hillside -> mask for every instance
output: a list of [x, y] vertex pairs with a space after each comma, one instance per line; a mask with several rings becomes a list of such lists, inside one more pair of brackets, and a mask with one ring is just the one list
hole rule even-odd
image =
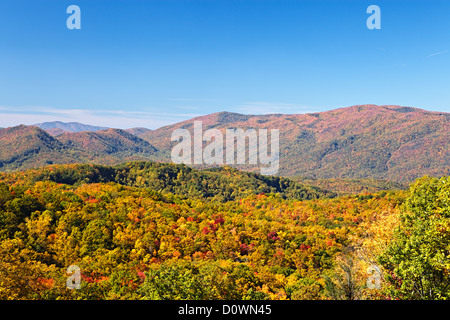
[[156, 149], [148, 142], [124, 130], [118, 129], [109, 129], [95, 132], [89, 132], [89, 131], [74, 133], [66, 133], [58, 136], [57, 139], [65, 145], [69, 147], [75, 147], [96, 155], [107, 154], [112, 154], [116, 156], [124, 155], [131, 156], [140, 154], [149, 156], [156, 153]]
[[152, 130], [146, 128], [140, 127], [134, 127], [136, 128], [132, 128], [126, 129], [124, 130], [134, 135], [139, 136]]
[[[432, 112], [414, 108], [395, 106], [361, 105], [318, 113], [306, 114], [290, 114], [248, 115], [226, 112], [221, 112], [195, 118], [153, 130], [142, 128], [96, 130], [103, 128], [74, 123], [62, 124], [58, 122], [40, 124], [49, 132], [39, 131], [22, 126], [15, 128], [7, 128], [0, 131], [3, 149], [0, 153], [0, 171], [10, 171], [42, 166], [51, 163], [93, 163], [110, 165], [133, 160], [148, 160], [164, 162], [171, 162], [171, 151], [176, 142], [171, 142], [171, 135], [174, 130], [182, 128], [192, 131], [194, 121], [202, 121], [204, 130], [215, 128], [223, 132], [227, 129], [280, 129], [280, 164], [278, 175], [306, 179], [320, 183], [321, 180], [340, 179], [358, 181], [365, 179], [385, 180], [387, 186], [391, 183], [407, 184], [422, 176], [427, 175], [439, 177], [450, 173], [450, 113]], [[255, 172], [259, 172], [259, 167], [254, 165], [234, 165], [239, 169]], [[375, 188], [365, 189], [375, 191], [385, 182], [377, 182]], [[359, 189], [347, 185], [346, 189]], [[68, 131], [86, 130], [81, 132], [65, 132]], [[332, 183], [339, 187], [340, 183]], [[13, 133], [23, 131], [23, 134]]]
[[[450, 240], [448, 231], [450, 178], [421, 178], [406, 191], [388, 192], [331, 198], [316, 198], [309, 188], [282, 178], [261, 176], [229, 169], [197, 171], [183, 165], [135, 162], [113, 167], [89, 165], [54, 165], [22, 172], [0, 173], [0, 299], [38, 299], [139, 300], [144, 299], [183, 300], [301, 300], [346, 299], [429, 300], [449, 298], [450, 266], [445, 258]], [[80, 271], [80, 290], [68, 290], [67, 266], [73, 266]], [[368, 267], [373, 267], [378, 267], [380, 286], [375, 290], [369, 287]], [[229, 187], [239, 191], [227, 198]], [[274, 193], [259, 193], [261, 189], [273, 189]], [[299, 190], [306, 190], [305, 197], [298, 197]]]
[[326, 197], [333, 197], [337, 194], [319, 188], [305, 185], [286, 178], [271, 176], [265, 176], [258, 174], [241, 171], [228, 167], [206, 170], [196, 170], [183, 165], [149, 162], [130, 162], [114, 166], [105, 166], [86, 164], [62, 165], [54, 165], [16, 173], [0, 174], [0, 180], [9, 183], [14, 183], [18, 181], [25, 181], [29, 183], [35, 183], [41, 181], [51, 181], [71, 185], [80, 185], [86, 183], [105, 183], [112, 182], [128, 186], [146, 188], [166, 194], [170, 193], [185, 199], [198, 199], [225, 202], [265, 193], [273, 193], [285, 199], [316, 199]]
[[[175, 143], [170, 141], [171, 134], [175, 129], [182, 128], [192, 130], [194, 120], [202, 121], [204, 130], [214, 127], [223, 131], [228, 128], [241, 128], [280, 129], [280, 169], [278, 174], [284, 176], [297, 176], [313, 179], [329, 179], [336, 178], [359, 179], [367, 178], [389, 180], [408, 183], [423, 175], [440, 176], [450, 173], [450, 150], [448, 142], [450, 138], [450, 113], [431, 112], [409, 107], [364, 105], [338, 109], [320, 113], [302, 114], [243, 115], [225, 112], [199, 117], [145, 133], [141, 137], [149, 141], [159, 150], [170, 150]], [[256, 166], [236, 166], [240, 169], [257, 170]], [[166, 152], [164, 160], [168, 160], [170, 155]]]
[[59, 128], [51, 128], [49, 129], [45, 129], [46, 132], [54, 137], [56, 137], [62, 134], [70, 132]]
[[[0, 255], [2, 259], [0, 266], [0, 299], [117, 299], [326, 299], [327, 294], [321, 278], [331, 272], [336, 258], [352, 234], [357, 234], [360, 223], [370, 222], [374, 210], [389, 210], [396, 212], [397, 202], [401, 202], [401, 196], [393, 195], [367, 199], [284, 200], [269, 194], [252, 195], [238, 201], [222, 202], [191, 198], [187, 199], [160, 193], [148, 188], [124, 186], [113, 182], [104, 183], [62, 184], [49, 181], [26, 182], [19, 173], [16, 180], [0, 184]], [[66, 271], [71, 264], [81, 268], [81, 290], [68, 290]], [[82, 173], [89, 165], [72, 169], [73, 174]]]
[[156, 158], [157, 150], [149, 143], [123, 130], [112, 129], [96, 132], [65, 133], [55, 137], [35, 126], [21, 126], [6, 128], [0, 131], [0, 170], [5, 172], [40, 167], [50, 164], [91, 163], [116, 164], [133, 160], [147, 160]]
[[20, 125], [16, 127], [2, 129], [0, 132], [0, 171], [9, 171], [43, 166], [55, 163], [68, 163], [83, 162], [87, 161], [85, 153], [78, 150], [70, 149], [43, 130], [37, 127]]
[[344, 179], [340, 178], [326, 179], [310, 179], [295, 177], [291, 177], [291, 179], [300, 183], [321, 188], [333, 192], [335, 192], [339, 195], [371, 193], [388, 190], [405, 190], [408, 188], [408, 184], [376, 179]]

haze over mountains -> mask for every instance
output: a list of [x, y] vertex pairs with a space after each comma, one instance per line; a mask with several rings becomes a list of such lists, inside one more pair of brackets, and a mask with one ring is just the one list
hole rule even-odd
[[[106, 128], [75, 123], [42, 123], [35, 126], [19, 126], [2, 129], [0, 133], [0, 171], [11, 171], [43, 166], [54, 163], [82, 163], [115, 164], [131, 160], [148, 160], [170, 162], [170, 151], [176, 143], [171, 141], [172, 132], [181, 127], [192, 131], [194, 121], [202, 121], [204, 130], [215, 128], [224, 131], [228, 128], [280, 129], [280, 167], [278, 175], [290, 177], [294, 176], [312, 179], [350, 178], [354, 179], [369, 178], [389, 180], [399, 182], [410, 182], [423, 175], [440, 176], [450, 173], [450, 152], [448, 142], [450, 138], [450, 113], [432, 112], [409, 107], [393, 106], [361, 105], [318, 113], [306, 114], [286, 114], [248, 115], [226, 112], [210, 114], [153, 130], [142, 128], [134, 128], [126, 130]], [[259, 170], [259, 167], [242, 165], [236, 168], [252, 171]]]
[[108, 129], [107, 127], [95, 126], [80, 123], [76, 122], [70, 122], [66, 123], [59, 121], [55, 121], [51, 122], [47, 122], [35, 124], [35, 126], [36, 126], [47, 131], [50, 131], [55, 129], [59, 129], [63, 131], [64, 132], [71, 132], [94, 131], [98, 131]]
[[[62, 134], [71, 132], [74, 133], [86, 131], [93, 131], [93, 132], [110, 129], [107, 127], [89, 125], [77, 122], [69, 122], [67, 123], [59, 121], [54, 121], [52, 122], [48, 122], [33, 124], [36, 126], [44, 130], [48, 133], [53, 136], [57, 136]], [[136, 135], [139, 135], [147, 132], [152, 130], [145, 128], [138, 127], [132, 128], [124, 130]]]

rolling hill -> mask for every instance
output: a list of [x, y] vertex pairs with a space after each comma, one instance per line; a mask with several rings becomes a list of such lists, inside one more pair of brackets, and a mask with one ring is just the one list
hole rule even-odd
[[43, 130], [37, 127], [21, 125], [0, 130], [0, 171], [10, 171], [44, 166], [55, 163], [65, 163], [86, 162], [86, 154], [82, 151], [70, 149]]
[[335, 197], [336, 193], [312, 186], [308, 186], [284, 177], [268, 176], [242, 171], [228, 167], [217, 168], [202, 170], [196, 170], [182, 164], [178, 165], [170, 163], [160, 163], [144, 161], [134, 161], [112, 166], [84, 164], [52, 165], [42, 168], [23, 171], [19, 173], [0, 173], [0, 182], [15, 183], [19, 181], [25, 181], [32, 184], [41, 181], [48, 181], [77, 186], [87, 183], [105, 183], [112, 182], [131, 187], [148, 188], [162, 193], [177, 195], [184, 199], [197, 199], [224, 202], [243, 198], [264, 193], [273, 193], [284, 199], [308, 199], [331, 198]]
[[0, 130], [0, 171], [13, 171], [45, 166], [51, 164], [92, 163], [114, 164], [134, 160], [155, 160], [157, 151], [151, 144], [123, 130], [117, 129], [111, 129], [95, 132], [64, 133], [55, 138], [44, 130], [34, 126], [19, 125], [15, 127], [7, 128]]
[[92, 154], [99, 155], [105, 154], [117, 156], [132, 156], [138, 154], [151, 156], [156, 153], [156, 149], [148, 142], [124, 130], [118, 129], [109, 129], [94, 132], [88, 131], [73, 133], [65, 133], [57, 137], [58, 140], [68, 147], [72, 147], [84, 150]]
[[[345, 180], [349, 190], [354, 188], [349, 186], [367, 179], [386, 180], [386, 185], [368, 182], [367, 186], [376, 190], [391, 183], [408, 183], [423, 175], [438, 176], [450, 174], [450, 150], [448, 142], [450, 138], [450, 113], [432, 112], [416, 108], [397, 106], [358, 105], [319, 113], [297, 114], [246, 115], [227, 112], [216, 113], [195, 118], [153, 130], [142, 128], [96, 130], [102, 127], [87, 126], [80, 124], [70, 124], [62, 125], [57, 122], [40, 125], [48, 130], [60, 130], [55, 137], [40, 128], [25, 125], [0, 130], [0, 171], [10, 171], [42, 166], [52, 163], [93, 163], [110, 165], [133, 160], [147, 160], [171, 162], [170, 153], [176, 142], [170, 142], [173, 130], [183, 128], [192, 131], [194, 121], [202, 121], [204, 130], [215, 128], [224, 132], [228, 128], [280, 129], [280, 166], [278, 175], [311, 181], [320, 186], [325, 178], [335, 187]], [[235, 165], [239, 170], [259, 171], [259, 166]], [[65, 132], [68, 130], [84, 130], [79, 132]]]
[[[450, 138], [450, 113], [431, 112], [415, 108], [396, 106], [358, 105], [319, 113], [303, 114], [294, 114], [246, 115], [224, 112], [199, 117], [145, 133], [140, 137], [149, 141], [160, 150], [170, 150], [177, 142], [170, 142], [171, 134], [175, 129], [183, 128], [192, 131], [194, 121], [202, 121], [204, 130], [215, 128], [223, 131], [228, 128], [241, 128], [280, 129], [280, 169], [278, 174], [284, 176], [296, 176], [312, 179], [330, 179], [334, 178], [357, 179], [375, 178], [400, 182], [410, 182], [423, 175], [440, 176], [450, 173], [450, 150], [448, 142]], [[237, 166], [238, 168], [248, 170], [259, 170], [254, 166]], [[169, 154], [165, 154], [165, 161], [168, 161]]]

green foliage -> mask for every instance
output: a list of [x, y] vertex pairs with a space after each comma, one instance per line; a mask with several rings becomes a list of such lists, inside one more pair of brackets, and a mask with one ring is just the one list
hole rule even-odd
[[401, 183], [376, 179], [340, 179], [336, 178], [330, 179], [309, 179], [297, 177], [291, 177], [291, 179], [307, 185], [316, 186], [323, 189], [335, 192], [339, 195], [357, 194], [366, 193], [375, 193], [380, 191], [395, 190], [406, 190], [409, 185]]
[[307, 186], [282, 177], [264, 176], [259, 174], [244, 172], [228, 167], [204, 170], [196, 170], [184, 165], [180, 165], [149, 162], [132, 162], [120, 165], [114, 166], [87, 165], [57, 165], [49, 166], [39, 170], [31, 170], [18, 174], [4, 175], [4, 179], [9, 179], [15, 181], [23, 179], [23, 174], [29, 182], [48, 181], [73, 185], [80, 185], [84, 183], [97, 183], [114, 182], [124, 185], [151, 189], [166, 194], [175, 194], [186, 199], [201, 199], [224, 202], [262, 193], [274, 193], [285, 199], [316, 199], [322, 197], [335, 197], [334, 193], [315, 187]]
[[252, 271], [248, 266], [237, 263], [229, 263], [225, 262], [224, 266], [220, 266], [220, 261], [203, 261], [195, 263], [188, 261], [178, 261], [177, 263], [169, 262], [158, 265], [156, 269], [151, 269], [146, 275], [146, 280], [139, 290], [145, 299], [152, 299], [174, 300], [183, 299], [188, 300], [229, 299], [242, 300], [268, 298], [268, 295], [260, 290], [262, 284], [260, 280], [256, 278]]
[[409, 195], [405, 203], [400, 228], [396, 231], [394, 240], [379, 260], [388, 271], [387, 278], [390, 284], [388, 293], [395, 298], [406, 299], [450, 299], [450, 177], [444, 177], [440, 179], [424, 177], [411, 186]]

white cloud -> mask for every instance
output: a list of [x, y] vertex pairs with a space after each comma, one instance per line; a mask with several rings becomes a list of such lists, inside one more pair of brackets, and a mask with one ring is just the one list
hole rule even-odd
[[30, 125], [42, 122], [52, 121], [77, 122], [94, 125], [117, 128], [145, 127], [152, 129], [156, 129], [162, 126], [174, 123], [198, 116], [200, 114], [188, 113], [179, 114], [138, 111], [112, 110], [103, 110], [69, 109], [64, 109], [30, 106], [32, 107], [12, 107], [0, 106], [0, 127], [4, 127], [13, 126], [21, 124]]
[[[21, 124], [30, 125], [43, 122], [59, 121], [66, 122], [79, 122], [84, 124], [126, 129], [134, 127], [145, 127], [151, 129], [156, 129], [168, 125], [203, 115], [203, 114], [193, 112], [203, 109], [189, 106], [178, 106], [177, 108], [183, 112], [178, 113], [126, 110], [92, 110], [76, 108], [58, 108], [38, 106], [24, 106], [20, 107], [0, 106], [0, 127], [6, 127], [15, 126]], [[247, 114], [265, 114], [282, 113], [293, 114], [318, 112], [317, 108], [306, 106], [284, 103], [260, 102], [245, 102], [228, 108], [231, 111]], [[210, 108], [211, 112], [215, 112]]]

